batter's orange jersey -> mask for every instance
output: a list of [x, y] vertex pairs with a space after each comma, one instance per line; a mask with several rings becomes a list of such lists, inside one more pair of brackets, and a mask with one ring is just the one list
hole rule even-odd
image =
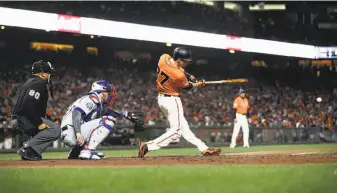
[[175, 64], [173, 60], [171, 60], [171, 56], [167, 54], [163, 54], [160, 58], [158, 63], [157, 70], [157, 77], [156, 81], [157, 85], [157, 89], [160, 94], [166, 94], [175, 96], [179, 96], [180, 94], [180, 88], [184, 88], [189, 86], [189, 83], [182, 69], [181, 69]]
[[249, 103], [247, 98], [237, 97], [236, 97], [233, 104], [233, 108], [235, 108], [237, 113], [242, 114], [247, 114], [249, 106]]

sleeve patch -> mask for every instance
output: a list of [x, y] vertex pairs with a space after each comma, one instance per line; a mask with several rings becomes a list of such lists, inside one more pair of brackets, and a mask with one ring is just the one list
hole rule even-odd
[[87, 102], [86, 105], [86, 106], [90, 111], [93, 110], [94, 106], [95, 105], [91, 102]]

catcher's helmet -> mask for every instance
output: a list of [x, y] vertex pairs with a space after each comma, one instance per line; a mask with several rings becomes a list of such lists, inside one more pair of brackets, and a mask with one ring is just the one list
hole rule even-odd
[[104, 92], [108, 92], [109, 94], [107, 101], [104, 103], [108, 104], [113, 101], [116, 90], [115, 86], [112, 84], [111, 84], [104, 80], [100, 80], [93, 83], [92, 86], [90, 93], [95, 92], [99, 93]]
[[92, 86], [91, 92], [99, 92], [97, 93], [104, 92], [115, 92], [115, 86], [112, 84], [111, 84], [104, 80], [100, 80], [95, 82], [92, 84]]
[[192, 54], [190, 50], [186, 48], [182, 47], [178, 47], [174, 50], [173, 55], [173, 59], [176, 60], [180, 59], [183, 60], [192, 61]]
[[40, 72], [47, 73], [51, 74], [55, 72], [55, 70], [53, 66], [52, 66], [50, 62], [46, 62], [42, 60], [36, 62], [34, 62], [32, 66], [31, 70], [33, 74], [40, 73]]

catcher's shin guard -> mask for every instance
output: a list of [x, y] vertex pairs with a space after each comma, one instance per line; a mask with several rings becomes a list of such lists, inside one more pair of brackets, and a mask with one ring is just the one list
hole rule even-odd
[[106, 117], [103, 117], [101, 123], [100, 121], [100, 125], [94, 129], [92, 131], [89, 137], [86, 148], [92, 150], [96, 150], [96, 149], [105, 138], [109, 135], [113, 128], [114, 124], [114, 120], [112, 120]]

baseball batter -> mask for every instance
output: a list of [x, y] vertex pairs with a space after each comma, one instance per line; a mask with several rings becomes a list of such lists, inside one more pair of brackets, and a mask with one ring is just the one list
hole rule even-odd
[[178, 47], [174, 50], [173, 57], [167, 54], [162, 55], [159, 60], [157, 70], [157, 90], [159, 94], [158, 97], [158, 103], [160, 108], [168, 118], [169, 124], [170, 126], [169, 131], [154, 140], [140, 143], [138, 157], [143, 158], [147, 152], [157, 150], [170, 144], [174, 140], [183, 136], [188, 141], [197, 147], [203, 156], [219, 155], [222, 149], [214, 149], [210, 148], [193, 134], [184, 116], [183, 108], [180, 97], [180, 90], [183, 89], [201, 88], [205, 86], [205, 81], [195, 81], [195, 77], [187, 73], [184, 70], [192, 61], [191, 51], [185, 48]]
[[242, 127], [243, 135], [243, 147], [245, 147], [249, 148], [249, 128], [248, 123], [247, 116], [249, 116], [249, 110], [248, 112], [249, 106], [249, 102], [247, 98], [245, 97], [245, 93], [243, 89], [240, 89], [239, 94], [241, 96], [236, 97], [233, 104], [233, 108], [234, 114], [233, 112], [234, 122], [234, 128], [230, 146], [230, 148], [235, 148], [236, 144], [236, 140], [241, 127]]
[[80, 98], [70, 105], [66, 113], [63, 117], [61, 125], [62, 131], [61, 138], [65, 145], [72, 147], [67, 159], [89, 159], [87, 160], [96, 159], [94, 160], [100, 159], [105, 156], [101, 153], [95, 151], [98, 146], [110, 133], [114, 127], [116, 118], [125, 117], [134, 123], [138, 121], [137, 117], [134, 117], [133, 113], [115, 111], [110, 108], [113, 100], [114, 99], [115, 89], [114, 85], [110, 84], [104, 80], [93, 82], [90, 93]]

